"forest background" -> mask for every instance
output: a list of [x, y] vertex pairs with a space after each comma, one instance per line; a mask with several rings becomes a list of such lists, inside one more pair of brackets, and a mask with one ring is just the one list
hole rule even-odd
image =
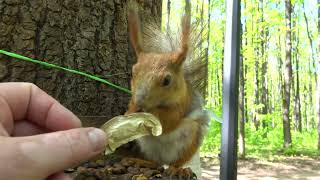
[[[320, 89], [317, 85], [319, 80], [317, 69], [319, 65], [319, 29], [320, 12], [319, 7], [319, 0], [241, 0], [241, 45], [239, 95], [239, 151], [240, 157], [252, 157], [267, 158], [279, 155], [294, 156], [319, 156], [320, 148], [320, 124], [319, 101], [319, 93]], [[219, 119], [222, 113], [222, 81], [226, 8], [224, 0], [191, 0], [193, 22], [199, 21], [199, 30], [203, 29], [201, 34], [203, 42], [198, 49], [205, 52], [208, 65], [208, 84], [206, 99], [206, 106], [218, 117], [214, 117], [210, 125], [210, 130], [201, 148], [202, 153], [218, 154], [220, 150], [221, 126]], [[179, 23], [181, 15], [184, 11], [184, 1], [163, 0], [162, 11], [162, 28], [166, 31], [173, 31]]]

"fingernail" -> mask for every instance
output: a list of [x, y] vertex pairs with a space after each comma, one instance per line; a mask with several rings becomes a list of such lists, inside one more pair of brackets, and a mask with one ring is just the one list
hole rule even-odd
[[88, 134], [89, 140], [94, 150], [94, 152], [103, 150], [105, 147], [107, 142], [106, 141], [106, 135], [102, 130], [95, 128], [94, 129], [89, 131]]

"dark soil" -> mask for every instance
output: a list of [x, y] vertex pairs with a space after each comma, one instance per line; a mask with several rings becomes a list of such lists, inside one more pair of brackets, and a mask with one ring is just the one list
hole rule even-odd
[[91, 161], [85, 163], [75, 168], [66, 170], [65, 172], [71, 174], [74, 180], [150, 180], [165, 180], [169, 179], [173, 180], [196, 179], [194, 174], [192, 178], [188, 177], [185, 177], [181, 175], [171, 175], [166, 171], [164, 167], [160, 166], [156, 167], [145, 167], [139, 163], [139, 165], [132, 161], [126, 159], [121, 156], [115, 154], [107, 156], [101, 156]]

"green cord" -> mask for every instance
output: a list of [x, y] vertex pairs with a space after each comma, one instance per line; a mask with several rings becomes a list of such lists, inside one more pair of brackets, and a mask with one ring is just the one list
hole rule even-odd
[[112, 87], [127, 93], [131, 95], [131, 91], [127, 89], [120, 86], [114, 84], [104, 79], [97, 77], [98, 76], [88, 74], [83, 72], [70, 69], [53, 64], [48, 63], [43, 61], [33, 59], [17, 54], [3, 50], [0, 50], [0, 54], [2, 54], [18, 59], [42, 65], [50, 68], [62, 70], [75, 74], [81, 75], [86, 77], [100, 82], [108, 85]]

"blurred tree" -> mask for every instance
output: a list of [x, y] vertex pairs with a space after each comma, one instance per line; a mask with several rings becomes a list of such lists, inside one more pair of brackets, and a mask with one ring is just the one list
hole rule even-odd
[[291, 0], [285, 0], [285, 13], [286, 33], [286, 50], [285, 48], [286, 56], [285, 60], [284, 79], [284, 88], [283, 109], [283, 121], [284, 141], [284, 147], [286, 148], [290, 147], [292, 142], [291, 138], [290, 125], [290, 93], [292, 77], [292, 73], [291, 56], [292, 51], [291, 32], [292, 34], [291, 21], [292, 7]]
[[318, 18], [317, 22], [318, 32], [318, 51], [317, 72], [317, 103], [316, 105], [317, 109], [317, 114], [318, 124], [317, 128], [318, 134], [318, 142], [317, 147], [320, 152], [320, 6], [320, 0], [317, 1], [318, 5]]
[[259, 41], [260, 37], [259, 26], [261, 23], [261, 17], [258, 16], [263, 13], [261, 13], [261, 8], [260, 3], [261, 5], [261, 0], [257, 1], [259, 2], [256, 1], [252, 3], [258, 6], [257, 11], [256, 10], [257, 16], [252, 21], [256, 23], [252, 26], [252, 31], [253, 35], [251, 37], [253, 47], [255, 55], [254, 60], [255, 58], [254, 65], [254, 103], [253, 122], [256, 129], [257, 131], [258, 129], [260, 124], [258, 115], [260, 114], [260, 108], [259, 106], [261, 97], [260, 90], [260, 77], [259, 75], [261, 72], [260, 64], [261, 58], [260, 52], [261, 48]]
[[293, 87], [294, 103], [294, 110], [293, 115], [295, 122], [295, 130], [297, 130], [300, 132], [302, 132], [301, 113], [300, 91], [300, 87], [299, 68], [299, 45], [300, 43], [299, 38], [300, 32], [298, 28], [298, 22], [299, 18], [297, 15], [298, 11], [297, 13], [294, 13], [293, 24], [293, 30], [294, 28], [292, 40], [296, 43], [293, 44], [295, 44], [293, 48], [293, 58], [295, 62], [295, 78], [293, 78], [292, 87]]
[[[313, 76], [316, 81], [316, 72], [314, 71], [315, 67], [315, 57], [313, 43], [313, 39], [310, 30], [309, 25], [310, 27], [309, 23], [308, 16], [307, 18], [305, 7], [305, 3], [304, 1], [302, 8], [303, 6], [303, 16], [305, 20], [307, 36], [308, 38], [311, 50], [311, 58], [313, 60], [309, 62], [308, 65], [310, 77]], [[308, 93], [309, 99], [309, 109], [311, 113], [312, 114], [313, 114], [314, 110], [313, 101], [313, 93]], [[309, 81], [309, 91], [312, 92], [313, 92], [313, 79], [312, 77]], [[310, 122], [313, 123], [314, 121], [314, 116], [312, 115], [310, 117]]]
[[166, 29], [167, 33], [170, 33], [170, 19], [171, 5], [171, 1], [169, 0], [167, 0], [167, 16]]
[[[127, 0], [105, 0], [88, 1], [74, 0], [63, 1], [53, 0], [47, 1], [41, 0], [35, 1], [19, 0], [0, 0], [0, 49], [6, 50], [66, 67], [90, 73], [99, 75], [118, 85], [129, 88], [131, 75], [131, 67], [135, 60], [133, 52], [129, 43], [127, 32]], [[110, 118], [125, 112], [130, 95], [97, 82], [63, 72], [46, 68], [30, 63], [17, 61], [1, 55], [1, 59], [8, 60], [0, 62], [0, 81], [4, 82], [11, 81], [21, 81], [34, 83], [47, 92], [79, 116], [106, 116]], [[162, 8], [162, 0], [146, 0], [140, 1], [142, 23], [151, 18], [161, 22]], [[92, 123], [98, 125], [107, 119], [103, 118], [101, 122]]]
[[[241, 45], [239, 69], [239, 119], [240, 123], [239, 130], [239, 150], [240, 156], [241, 158], [245, 158], [245, 123], [244, 98], [244, 84], [245, 86], [244, 77], [244, 65], [243, 61], [245, 60], [243, 54], [243, 48], [242, 50], [243, 45]], [[245, 33], [245, 28], [243, 24], [242, 23], [241, 31], [242, 29], [241, 34]], [[245, 43], [244, 42], [242, 38], [240, 40], [241, 44]]]

